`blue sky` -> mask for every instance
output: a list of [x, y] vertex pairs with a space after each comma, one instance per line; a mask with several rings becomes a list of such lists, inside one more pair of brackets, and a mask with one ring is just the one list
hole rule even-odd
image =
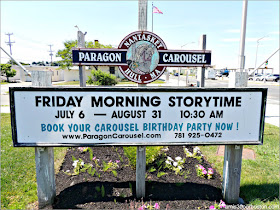
[[[138, 30], [138, 1], [1, 1], [1, 46], [9, 52], [9, 48], [6, 44], [8, 37], [5, 33], [13, 33], [11, 40], [17, 42], [12, 45], [13, 56], [20, 61], [26, 62], [39, 61], [50, 61], [49, 50], [49, 44], [53, 45], [54, 53], [63, 48], [63, 41], [76, 39], [78, 29], [73, 26], [78, 25], [81, 31], [87, 32], [86, 41], [98, 40], [103, 44], [111, 44], [117, 47], [123, 38], [131, 32]], [[169, 49], [180, 49], [184, 45], [183, 49], [199, 49], [198, 42], [202, 34], [207, 34], [207, 49], [212, 51], [212, 64], [219, 68], [234, 68], [238, 66], [239, 45], [242, 11], [243, 1], [152, 1], [164, 14], [154, 14], [154, 24], [153, 31], [163, 39]], [[263, 61], [279, 47], [279, 1], [248, 1], [247, 27], [245, 51], [246, 61], [246, 68], [255, 66], [257, 40], [264, 36], [259, 45], [257, 63], [259, 64]], [[269, 62], [268, 67], [274, 67], [277, 73], [279, 69], [279, 52]], [[151, 1], [148, 1], [148, 31], [152, 28]], [[6, 62], [7, 56], [1, 51], [1, 62]], [[52, 58], [56, 61], [60, 58]]]

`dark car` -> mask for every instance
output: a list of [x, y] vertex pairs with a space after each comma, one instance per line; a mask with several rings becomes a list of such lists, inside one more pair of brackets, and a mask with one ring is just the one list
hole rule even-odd
[[217, 77], [221, 77], [224, 76], [228, 77], [229, 73], [229, 71], [227, 70], [223, 71], [221, 71], [217, 73], [216, 74]]

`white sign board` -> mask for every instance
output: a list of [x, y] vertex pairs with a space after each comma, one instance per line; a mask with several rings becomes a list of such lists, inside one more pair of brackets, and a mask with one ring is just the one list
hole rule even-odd
[[242, 89], [216, 88], [208, 89], [132, 88], [31, 88], [11, 88], [11, 108], [14, 146], [74, 146], [87, 145], [91, 146], [104, 145], [174, 145], [197, 144], [203, 145], [210, 144], [262, 144], [265, 104], [267, 89], [256, 89], [246, 88]]

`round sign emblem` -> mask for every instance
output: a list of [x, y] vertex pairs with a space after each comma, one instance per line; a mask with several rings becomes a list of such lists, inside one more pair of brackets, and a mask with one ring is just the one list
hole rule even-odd
[[146, 84], [154, 81], [158, 79], [164, 72], [166, 67], [162, 66], [158, 66], [159, 60], [159, 54], [158, 50], [166, 50], [167, 48], [165, 44], [161, 38], [155, 34], [151, 32], [145, 31], [137, 31], [130, 34], [123, 39], [118, 48], [121, 49], [127, 49], [126, 60], [128, 65], [124, 65], [118, 66], [123, 75], [128, 79], [134, 82], [141, 84]]

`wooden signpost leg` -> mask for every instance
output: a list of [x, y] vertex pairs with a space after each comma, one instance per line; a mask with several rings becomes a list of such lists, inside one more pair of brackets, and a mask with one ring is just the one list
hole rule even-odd
[[[37, 183], [37, 193], [38, 197], [39, 207], [40, 208], [50, 205], [54, 202], [55, 194], [56, 196], [55, 183], [54, 158], [53, 147], [36, 147], [35, 150], [36, 173]], [[51, 82], [52, 72], [46, 71], [32, 71], [32, 86], [41, 87], [45, 87], [53, 85]]]
[[54, 160], [54, 155], [53, 148], [51, 147], [36, 147], [35, 150], [36, 171], [37, 185], [37, 191], [39, 206], [39, 208], [42, 208], [46, 206], [50, 205], [54, 202], [55, 194], [56, 196], [55, 183]]
[[[146, 147], [144, 146], [137, 146], [136, 168], [136, 197], [139, 198], [145, 197], [145, 184], [146, 164]], [[147, 0], [138, 0], [138, 30], [141, 31], [146, 31], [147, 29], [147, 10], [148, 6], [147, 4]], [[147, 85], [142, 84], [138, 84], [138, 87], [144, 87]]]
[[242, 157], [243, 145], [226, 145], [225, 147], [224, 158], [223, 179], [223, 197], [227, 204], [228, 203], [233, 204], [237, 204], [239, 200], [240, 186], [241, 169], [242, 161]]
[[137, 154], [136, 171], [136, 197], [139, 198], [145, 197], [145, 183], [146, 165], [146, 147], [144, 146], [138, 146], [137, 149]]

